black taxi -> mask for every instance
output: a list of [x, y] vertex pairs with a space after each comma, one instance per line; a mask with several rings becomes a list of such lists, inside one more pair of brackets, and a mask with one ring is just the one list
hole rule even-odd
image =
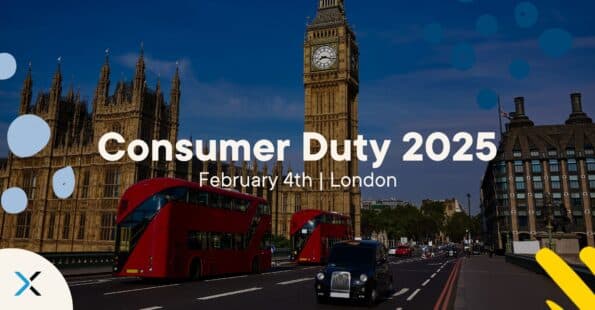
[[371, 305], [376, 303], [381, 294], [387, 294], [393, 291], [393, 277], [388, 264], [386, 248], [380, 242], [368, 240], [356, 240], [336, 243], [332, 248], [327, 265], [316, 275], [315, 284], [316, 297], [319, 303], [325, 303], [332, 299], [361, 301]]

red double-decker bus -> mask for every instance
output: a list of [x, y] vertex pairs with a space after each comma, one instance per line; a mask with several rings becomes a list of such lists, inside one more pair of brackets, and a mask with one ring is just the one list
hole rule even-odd
[[341, 215], [337, 213], [326, 212], [318, 210], [302, 210], [293, 214], [290, 227], [292, 250], [292, 257], [297, 263], [308, 264], [317, 264], [326, 262], [330, 253], [330, 250], [335, 243], [353, 238], [350, 217]]
[[271, 266], [271, 252], [269, 247], [271, 227], [270, 207], [264, 199], [229, 190], [215, 188], [177, 179], [160, 178], [142, 181], [130, 187], [123, 195], [118, 208], [114, 270], [115, 276], [132, 276], [146, 278], [195, 278], [223, 274], [267, 271]]

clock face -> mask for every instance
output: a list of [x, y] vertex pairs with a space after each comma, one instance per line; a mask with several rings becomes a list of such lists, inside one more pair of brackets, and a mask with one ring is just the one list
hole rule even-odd
[[318, 69], [324, 70], [332, 67], [336, 63], [337, 59], [337, 53], [335, 48], [327, 45], [323, 46], [319, 47], [314, 51], [314, 53], [312, 57], [314, 66]]

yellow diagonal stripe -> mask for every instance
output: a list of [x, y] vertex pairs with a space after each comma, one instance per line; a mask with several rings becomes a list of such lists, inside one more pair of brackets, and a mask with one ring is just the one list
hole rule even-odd
[[595, 274], [595, 248], [591, 247], [585, 247], [580, 253], [580, 258], [583, 263], [588, 267], [591, 272], [591, 273]]
[[[549, 249], [543, 247], [536, 255], [536, 260], [573, 303], [580, 309], [593, 309], [595, 302], [595, 297], [590, 289], [582, 280], [566, 263], [566, 262]], [[581, 252], [581, 258], [584, 262], [583, 256], [585, 256], [589, 266], [595, 265], [593, 258], [587, 251], [585, 255]], [[552, 302], [547, 302], [551, 309], [556, 309], [555, 305], [560, 309], [558, 305]]]
[[556, 303], [550, 300], [546, 300], [546, 303], [551, 310], [565, 310], [561, 307]]

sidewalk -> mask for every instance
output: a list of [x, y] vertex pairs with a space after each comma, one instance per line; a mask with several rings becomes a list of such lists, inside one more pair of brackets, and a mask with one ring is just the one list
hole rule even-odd
[[463, 258], [463, 264], [459, 276], [454, 309], [458, 310], [477, 309], [487, 310], [516, 309], [522, 310], [533, 309], [548, 309], [545, 303], [546, 298], [552, 300], [566, 310], [577, 309], [574, 305], [550, 279], [545, 275], [534, 273], [514, 265], [505, 262], [504, 257], [496, 256], [490, 258], [486, 255]]

